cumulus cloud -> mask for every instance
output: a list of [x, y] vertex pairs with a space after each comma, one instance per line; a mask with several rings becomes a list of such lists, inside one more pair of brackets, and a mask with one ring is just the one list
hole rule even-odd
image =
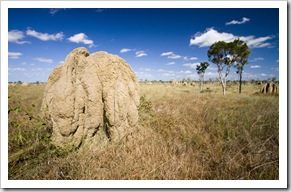
[[238, 21], [234, 20], [231, 21], [226, 23], [225, 25], [241, 24], [243, 24], [249, 21], [250, 21], [250, 19], [245, 17], [244, 18], [243, 16], [242, 21]]
[[40, 58], [35, 58], [34, 60], [41, 62], [48, 63], [53, 63], [53, 60], [52, 59]]
[[124, 48], [120, 50], [120, 53], [125, 53], [131, 51], [131, 49], [125, 48]]
[[170, 62], [165, 65], [174, 65], [176, 63], [174, 62]]
[[75, 35], [68, 38], [69, 41], [71, 42], [78, 43], [82, 43], [86, 45], [89, 45], [90, 48], [94, 46], [95, 46], [93, 40], [89, 40], [86, 34], [82, 33], [77, 33], [79, 34], [75, 34]]
[[141, 57], [146, 56], [148, 55], [144, 52], [146, 51], [137, 51], [136, 53], [136, 57]]
[[250, 68], [261, 68], [261, 66], [259, 65], [251, 65]]
[[11, 59], [18, 59], [22, 54], [23, 53], [17, 52], [8, 52], [8, 58]]
[[8, 42], [10, 42], [20, 44], [31, 43], [28, 41], [20, 41], [25, 37], [23, 32], [21, 31], [16, 30], [12, 30], [8, 32]]
[[247, 45], [251, 48], [258, 48], [269, 47], [272, 45], [269, 43], [265, 41], [272, 39], [274, 37], [270, 36], [255, 38], [255, 36], [236, 36], [230, 33], [220, 32], [219, 32], [212, 28], [208, 28], [204, 33], [199, 33], [201, 32], [196, 33], [190, 40], [190, 45], [197, 45], [200, 47], [205, 47], [210, 46], [214, 43], [218, 41], [221, 41], [230, 42], [234, 40], [239, 38], [247, 43]]
[[201, 63], [186, 63], [182, 65], [190, 68], [197, 68], [195, 67]]
[[55, 34], [41, 33], [34, 30], [27, 29], [29, 30], [26, 31], [26, 35], [28, 35], [36, 38], [40, 40], [45, 41], [54, 40], [52, 41], [62, 40], [64, 36], [63, 33], [64, 32], [60, 32]]
[[172, 52], [164, 52], [160, 55], [162, 56], [166, 56], [171, 55], [174, 53]]

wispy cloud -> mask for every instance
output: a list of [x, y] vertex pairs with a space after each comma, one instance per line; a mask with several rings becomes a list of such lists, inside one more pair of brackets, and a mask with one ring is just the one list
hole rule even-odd
[[174, 65], [176, 63], [174, 62], [170, 62], [165, 65]]
[[250, 68], [261, 68], [261, 66], [259, 65], [251, 65]]
[[29, 30], [26, 31], [26, 35], [32, 36], [40, 40], [45, 41], [54, 40], [52, 41], [62, 40], [64, 36], [63, 33], [64, 32], [60, 32], [55, 34], [41, 33], [34, 30], [27, 29]]
[[84, 33], [79, 33], [77, 34], [76, 34], [68, 38], [69, 41], [71, 42], [78, 43], [82, 43], [86, 45], [89, 45], [90, 48], [95, 46], [93, 40], [89, 40], [86, 34]]
[[255, 36], [236, 36], [230, 33], [220, 32], [212, 28], [208, 28], [204, 33], [199, 33], [201, 32], [196, 33], [190, 40], [190, 45], [197, 45], [200, 47], [205, 47], [210, 46], [214, 43], [218, 41], [221, 41], [230, 42], [234, 40], [239, 38], [247, 43], [247, 45], [251, 48], [258, 48], [269, 47], [272, 45], [269, 43], [265, 41], [272, 39], [274, 37], [270, 36], [255, 38]]
[[23, 32], [18, 30], [12, 30], [8, 32], [8, 42], [10, 42], [20, 44], [31, 43], [28, 41], [20, 41], [25, 37]]
[[185, 74], [192, 74], [192, 72], [188, 70], [186, 71], [180, 71], [180, 73]]
[[172, 52], [164, 52], [160, 55], [162, 56], [166, 56], [171, 55], [174, 53]]
[[151, 78], [154, 76], [152, 74], [145, 72], [141, 71], [143, 72], [135, 72], [136, 75], [140, 78]]
[[195, 57], [190, 57], [190, 58], [186, 56], [182, 58], [187, 61], [190, 60], [197, 60], [199, 58]]
[[49, 12], [51, 15], [55, 15], [57, 13], [62, 10], [66, 10], [66, 8], [51, 8]]
[[172, 54], [170, 55], [166, 58], [173, 59], [178, 59], [183, 57], [181, 56], [176, 54]]
[[26, 71], [26, 69], [24, 68], [8, 68], [8, 70], [12, 72], [19, 71]]
[[124, 48], [120, 50], [120, 53], [125, 53], [131, 51], [131, 49], [125, 48]]
[[137, 51], [136, 53], [136, 57], [141, 57], [146, 56], [148, 55], [144, 52], [146, 51]]
[[196, 63], [186, 63], [182, 65], [190, 68], [195, 68], [196, 70], [196, 66], [200, 64], [198, 62]]
[[171, 73], [162, 73], [162, 76], [170, 77], [171, 76], [175, 76], [175, 74]]
[[264, 77], [268, 77], [267, 76], [271, 77], [275, 76], [273, 74], [269, 74], [261, 73], [260, 75]]
[[8, 58], [11, 59], [18, 59], [22, 54], [23, 53], [17, 52], [8, 52]]
[[245, 17], [244, 18], [243, 16], [242, 21], [238, 21], [234, 20], [231, 21], [226, 23], [225, 25], [241, 24], [243, 24], [249, 21], [250, 21], [250, 19]]
[[106, 9], [107, 8], [97, 8], [95, 11], [95, 12], [100, 13], [104, 12]]
[[34, 60], [41, 62], [48, 63], [53, 63], [53, 60], [52, 59], [40, 58], [35, 58]]
[[256, 58], [255, 58], [249, 61], [254, 62], [264, 60], [264, 58], [258, 57]]

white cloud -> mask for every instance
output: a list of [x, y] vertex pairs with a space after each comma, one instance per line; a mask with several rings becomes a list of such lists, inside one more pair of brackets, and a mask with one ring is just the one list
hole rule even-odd
[[174, 62], [170, 62], [165, 65], [174, 65], [176, 63]]
[[272, 39], [272, 37], [270, 36], [256, 38], [253, 36], [249, 36], [243, 37], [244, 36], [240, 37], [238, 37], [242, 40], [246, 42], [249, 47], [256, 48], [270, 47], [272, 45], [269, 43], [264, 42], [270, 39]]
[[261, 66], [259, 65], [254, 65], [250, 66], [250, 68], [261, 68]]
[[50, 10], [50, 14], [53, 15], [54, 15], [58, 12], [62, 10], [66, 10], [66, 8], [51, 8]]
[[180, 71], [180, 73], [185, 74], [192, 74], [192, 72], [188, 70], [186, 71]]
[[171, 73], [163, 73], [162, 76], [167, 76], [167, 77], [171, 76], [175, 76], [175, 74]]
[[23, 53], [17, 52], [8, 52], [8, 55], [9, 59], [18, 59], [22, 54]]
[[165, 56], [172, 55], [174, 53], [172, 52], [165, 52], [161, 54], [161, 56]]
[[53, 63], [53, 60], [52, 59], [40, 58], [35, 58], [34, 60], [41, 62], [49, 63]]
[[182, 58], [187, 61], [192, 60], [197, 60], [199, 58], [195, 57], [190, 57], [190, 58], [186, 56]]
[[148, 55], [144, 52], [146, 51], [137, 51], [136, 53], [136, 57], [141, 57], [146, 56]]
[[257, 58], [253, 58], [255, 59], [249, 61], [254, 62], [264, 60], [264, 58], [258, 57]]
[[78, 33], [80, 34], [75, 34], [75, 35], [68, 38], [69, 41], [71, 42], [78, 43], [82, 43], [86, 45], [89, 45], [90, 48], [94, 46], [95, 46], [93, 40], [89, 40], [86, 34], [82, 33]]
[[257, 48], [270, 47], [271, 43], [266, 42], [264, 42], [273, 38], [270, 36], [255, 38], [255, 36], [236, 36], [230, 33], [221, 32], [223, 33], [221, 33], [212, 28], [208, 28], [204, 33], [199, 33], [201, 32], [196, 33], [190, 40], [190, 45], [197, 45], [200, 47], [205, 47], [210, 46], [214, 43], [218, 41], [221, 41], [230, 42], [234, 40], [239, 38], [247, 43], [247, 45], [251, 48]]
[[59, 64], [63, 64], [65, 62], [63, 61], [59, 61]]
[[182, 57], [182, 56], [174, 54], [169, 55], [167, 58], [172, 59], [178, 59]]
[[8, 32], [8, 42], [12, 42], [15, 43], [20, 44], [31, 43], [28, 41], [20, 41], [25, 37], [23, 32], [21, 31], [16, 30], [12, 30]]
[[251, 20], [250, 19], [245, 17], [244, 18], [243, 16], [242, 21], [238, 21], [234, 20], [231, 21], [226, 23], [225, 25], [239, 24], [242, 24], [247, 22]]
[[125, 48], [124, 48], [120, 50], [120, 53], [125, 53], [131, 51], [131, 49]]
[[26, 35], [32, 36], [40, 40], [45, 41], [54, 40], [52, 41], [62, 40], [64, 36], [63, 33], [64, 32], [60, 32], [55, 34], [41, 33], [34, 30], [27, 29], [29, 30], [26, 31]]
[[188, 67], [192, 68], [196, 68], [197, 65], [201, 63], [186, 63], [182, 65]]
[[152, 74], [145, 72], [135, 72], [136, 75], [140, 78], [151, 78], [154, 76]]
[[265, 77], [269, 77], [267, 76], [272, 77], [275, 76], [273, 74], [269, 74], [261, 73], [261, 76]]
[[40, 68], [34, 68], [30, 70], [33, 71], [41, 71], [45, 69]]
[[24, 68], [8, 68], [8, 70], [12, 72], [17, 71], [26, 71], [26, 69]]

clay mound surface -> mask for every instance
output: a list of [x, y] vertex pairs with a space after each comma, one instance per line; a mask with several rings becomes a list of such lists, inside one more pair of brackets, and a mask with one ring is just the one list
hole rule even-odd
[[90, 55], [86, 48], [76, 48], [66, 58], [64, 64], [56, 67], [49, 77], [45, 90], [42, 106], [43, 115], [52, 123], [53, 130], [52, 137], [54, 144], [60, 147], [77, 147], [84, 142], [91, 142], [98, 144], [110, 141], [118, 141], [133, 130], [137, 124], [138, 118], [138, 109], [140, 98], [137, 79], [130, 66], [120, 57], [103, 52], [97, 52]]

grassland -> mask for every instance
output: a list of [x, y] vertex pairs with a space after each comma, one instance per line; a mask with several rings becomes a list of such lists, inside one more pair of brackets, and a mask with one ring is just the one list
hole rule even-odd
[[53, 146], [50, 140], [52, 128], [40, 117], [40, 107], [44, 89], [44, 85], [33, 85], [28, 87], [14, 86], [9, 86], [8, 136], [9, 148], [9, 179], [19, 179], [23, 180], [38, 179], [48, 179], [52, 180], [61, 179], [75, 179], [82, 180], [105, 179], [115, 180], [124, 179], [137, 179], [150, 180], [154, 179], [197, 180], [237, 180], [241, 179], [258, 180], [279, 180], [279, 97], [275, 95], [267, 95], [255, 94], [258, 90], [258, 86], [250, 84], [243, 85], [243, 94], [237, 94], [238, 85], [229, 85], [226, 96], [222, 95], [220, 84], [205, 84], [205, 93], [200, 93], [198, 87], [173, 87], [168, 84], [140, 84], [141, 103], [139, 110], [139, 125], [134, 133], [117, 144], [110, 143], [107, 147], [82, 145], [78, 150], [69, 152], [60, 150]]

